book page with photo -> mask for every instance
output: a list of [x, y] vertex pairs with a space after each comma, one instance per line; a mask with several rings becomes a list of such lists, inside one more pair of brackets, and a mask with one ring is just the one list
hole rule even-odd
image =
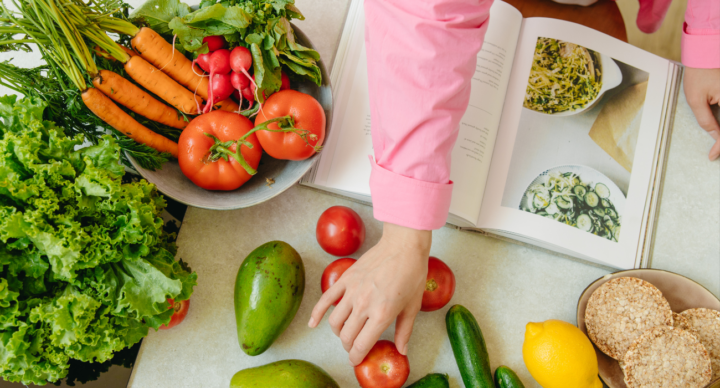
[[648, 190], [651, 183], [668, 77], [669, 62], [595, 31], [575, 24], [549, 19], [525, 19], [513, 69], [514, 76], [510, 82], [488, 185], [477, 226], [518, 238], [589, 260], [622, 268], [632, 268], [638, 247]]

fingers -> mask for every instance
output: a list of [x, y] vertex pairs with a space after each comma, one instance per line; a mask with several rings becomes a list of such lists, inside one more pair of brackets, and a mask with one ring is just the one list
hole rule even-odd
[[706, 98], [700, 99], [689, 99], [688, 102], [696, 118], [699, 125], [708, 132], [715, 135], [715, 139], [717, 140], [720, 133], [720, 126], [713, 114], [709, 104]]
[[719, 134], [714, 145], [713, 146], [709, 154], [709, 158], [712, 162], [720, 157], [720, 134]]
[[330, 315], [328, 321], [332, 330], [335, 335], [339, 337], [342, 329], [351, 313], [354, 311], [351, 301], [347, 300], [349, 298], [344, 298], [338, 305]]
[[367, 321], [367, 318], [363, 315], [356, 313], [356, 310], [353, 310], [349, 317], [342, 328], [340, 332], [339, 337], [343, 345], [344, 349], [349, 353], [352, 348], [355, 340]]
[[361, 363], [378, 340], [383, 332], [389, 325], [389, 323], [382, 323], [381, 321], [371, 318], [366, 323], [354, 341], [353, 345], [349, 353], [349, 359], [351, 364], [355, 366]]
[[395, 343], [398, 350], [402, 355], [407, 355], [408, 344], [412, 333], [414, 321], [419, 311], [420, 307], [417, 303], [413, 303], [401, 312], [396, 321], [395, 334]]
[[308, 325], [311, 328], [315, 328], [321, 320], [331, 305], [336, 301], [342, 297], [345, 291], [345, 287], [340, 283], [336, 283], [325, 292], [314, 307]]

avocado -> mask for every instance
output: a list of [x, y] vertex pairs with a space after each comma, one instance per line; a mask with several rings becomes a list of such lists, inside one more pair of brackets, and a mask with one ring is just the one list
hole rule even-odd
[[239, 345], [247, 355], [256, 356], [266, 351], [291, 323], [302, 301], [305, 283], [305, 271], [301, 257], [293, 247], [283, 241], [272, 241], [262, 245], [249, 254], [241, 265], [237, 275], [234, 294], [234, 303]]
[[233, 376], [230, 384], [230, 388], [339, 388], [339, 386], [332, 377], [319, 367], [309, 362], [301, 360], [283, 360], [269, 364], [253, 368], [245, 369], [238, 372]]

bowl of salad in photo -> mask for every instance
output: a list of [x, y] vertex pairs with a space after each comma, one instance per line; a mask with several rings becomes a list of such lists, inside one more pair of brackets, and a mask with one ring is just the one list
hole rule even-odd
[[605, 92], [618, 86], [622, 81], [622, 74], [619, 67], [611, 57], [594, 51], [573, 43], [555, 39], [540, 37], [537, 42], [523, 105], [528, 110], [542, 114], [549, 114], [555, 116], [567, 116], [577, 114], [589, 109], [597, 103]]
[[619, 240], [622, 223], [622, 215], [625, 205], [625, 195], [617, 185], [605, 175], [596, 170], [586, 166], [574, 165], [567, 165], [553, 168], [542, 172], [528, 187], [519, 204], [519, 209], [534, 214], [558, 221], [615, 242]]

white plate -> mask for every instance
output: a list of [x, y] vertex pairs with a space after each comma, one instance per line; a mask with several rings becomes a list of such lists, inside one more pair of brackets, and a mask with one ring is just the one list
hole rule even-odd
[[539, 112], [535, 110], [526, 108], [524, 105], [523, 109], [530, 111], [536, 114], [557, 117], [576, 115], [590, 109], [598, 103], [605, 92], [616, 87], [622, 83], [623, 76], [619, 67], [612, 58], [599, 52], [599, 63], [597, 64], [601, 72], [602, 82], [601, 88], [597, 96], [582, 108], [576, 110], [552, 113]]
[[554, 172], [558, 172], [562, 173], [571, 172], [578, 176], [583, 183], [591, 183], [593, 188], [596, 183], [601, 183], [608, 187], [610, 194], [609, 199], [615, 207], [621, 219], [623, 215], [626, 198], [621, 189], [608, 177], [596, 170], [590, 167], [579, 165], [565, 165], [552, 168], [544, 171], [537, 176], [527, 187], [523, 193], [518, 206], [522, 210], [523, 201], [528, 200], [525, 194], [529, 188], [536, 184], [543, 183], [547, 183], [549, 173]]

